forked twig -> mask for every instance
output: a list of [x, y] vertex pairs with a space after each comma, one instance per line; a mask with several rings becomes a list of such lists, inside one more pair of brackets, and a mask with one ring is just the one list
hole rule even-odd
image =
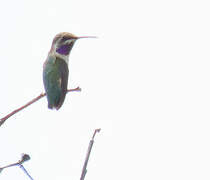
[[2, 167], [0, 167], [0, 172], [4, 169], [15, 166], [19, 166], [30, 179], [33, 180], [33, 179], [24, 167], [23, 164], [25, 162], [29, 160], [30, 160], [30, 156], [27, 154], [22, 154], [21, 160], [18, 161], [18, 162], [10, 164], [6, 166]]
[[101, 129], [95, 129], [94, 133], [93, 134], [92, 139], [90, 140], [86, 156], [82, 171], [81, 175], [80, 180], [84, 180], [85, 176], [87, 172], [87, 166], [91, 151], [94, 141], [94, 138], [97, 132], [100, 132]]
[[[41, 93], [40, 95], [30, 101], [26, 104], [17, 109], [16, 109], [4, 117], [0, 119], [0, 126], [9, 118], [18, 112], [22, 110], [30, 105], [34, 103], [43, 97], [46, 96], [46, 93]], [[74, 89], [70, 89], [66, 91], [68, 92], [77, 91], [81, 91], [81, 89], [82, 88], [78, 87]]]

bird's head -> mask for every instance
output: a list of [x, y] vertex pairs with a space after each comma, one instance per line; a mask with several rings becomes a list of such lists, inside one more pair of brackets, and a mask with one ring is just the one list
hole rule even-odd
[[62, 56], [69, 56], [69, 54], [73, 46], [76, 41], [77, 40], [83, 38], [96, 38], [92, 36], [84, 36], [78, 37], [70, 33], [66, 32], [62, 32], [58, 34], [54, 37], [52, 44], [51, 51], [52, 52], [53, 52]]
[[70, 33], [66, 32], [62, 32], [62, 33], [57, 34], [54, 38], [52, 43], [51, 52], [53, 52], [57, 54], [57, 53], [63, 56], [68, 56], [75, 42], [78, 38], [74, 35]]

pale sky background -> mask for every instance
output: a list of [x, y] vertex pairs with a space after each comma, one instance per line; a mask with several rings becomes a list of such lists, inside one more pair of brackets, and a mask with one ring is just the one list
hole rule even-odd
[[[86, 35], [98, 36], [98, 39], [83, 39], [77, 41], [70, 55], [69, 66], [70, 73], [69, 82], [69, 88], [82, 87], [82, 93], [75, 92], [68, 94], [62, 107], [58, 112], [47, 109], [47, 100], [44, 98], [7, 120], [5, 124], [0, 128], [0, 167], [18, 160], [22, 153], [27, 153], [31, 156], [31, 160], [25, 163], [25, 167], [35, 180], [79, 180], [89, 141], [95, 128], [103, 129], [96, 137], [89, 163], [86, 180], [128, 179], [151, 180], [175, 180], [210, 179], [210, 80], [210, 2], [202, 0], [143, 0], [137, 1], [107, 0], [103, 1], [95, 0], [78, 1], [68, 0], [39, 0], [33, 1], [23, 0], [15, 1], [9, 0], [0, 2], [0, 19], [1, 25], [0, 34], [0, 80], [1, 84], [0, 103], [0, 118], [34, 98], [44, 91], [42, 80], [42, 66], [46, 58], [54, 36], [60, 32], [67, 31], [79, 36]], [[0, 175], [1, 180], [27, 180], [28, 178], [17, 166], [3, 171]]]

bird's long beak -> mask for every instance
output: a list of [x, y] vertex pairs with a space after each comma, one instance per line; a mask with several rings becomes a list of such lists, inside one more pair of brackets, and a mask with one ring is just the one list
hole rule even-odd
[[77, 39], [86, 38], [98, 38], [95, 36], [79, 36], [81, 37], [77, 37]]
[[[81, 36], [79, 37], [74, 37], [73, 39], [76, 40], [84, 38], [98, 38], [95, 36]], [[72, 43], [72, 39], [69, 39], [70, 40], [66, 40], [64, 44], [71, 44]]]

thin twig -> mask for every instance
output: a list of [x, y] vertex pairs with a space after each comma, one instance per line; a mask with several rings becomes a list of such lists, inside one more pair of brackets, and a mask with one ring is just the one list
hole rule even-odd
[[100, 132], [101, 129], [95, 129], [94, 133], [93, 134], [92, 138], [89, 143], [88, 149], [85, 160], [82, 171], [81, 175], [80, 180], [84, 180], [85, 176], [87, 172], [87, 166], [91, 151], [94, 141], [94, 138], [97, 132]]
[[20, 164], [19, 161], [18, 162], [10, 164], [0, 168], [1, 170], [11, 167], [16, 166]]
[[32, 180], [33, 180], [33, 179], [29, 173], [27, 171], [22, 164], [19, 165], [20, 167], [28, 177]]
[[[22, 110], [30, 105], [34, 103], [43, 97], [46, 96], [46, 93], [41, 93], [40, 95], [30, 101], [26, 104], [17, 109], [16, 109], [4, 117], [0, 119], [0, 126], [9, 118], [18, 112]], [[68, 92], [77, 91], [81, 91], [81, 89], [82, 88], [78, 87], [74, 89], [70, 89], [66, 91]]]

